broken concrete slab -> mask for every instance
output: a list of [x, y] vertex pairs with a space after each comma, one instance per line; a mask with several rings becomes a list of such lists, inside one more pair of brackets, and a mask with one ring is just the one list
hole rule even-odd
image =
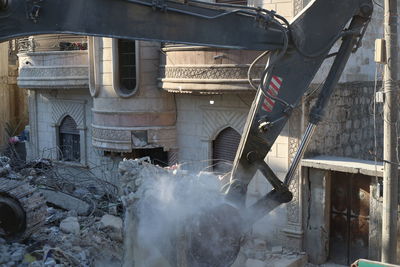
[[89, 213], [90, 209], [90, 205], [84, 201], [71, 195], [58, 191], [56, 191], [48, 189], [40, 189], [39, 191], [43, 194], [47, 201], [48, 202], [62, 208], [66, 210], [74, 210], [76, 211], [78, 215], [86, 215]]

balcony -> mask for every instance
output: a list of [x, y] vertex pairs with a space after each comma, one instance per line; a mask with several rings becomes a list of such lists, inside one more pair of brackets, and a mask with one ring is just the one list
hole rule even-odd
[[19, 40], [20, 52], [18, 55], [19, 61], [19, 69], [18, 86], [22, 88], [33, 89], [57, 89], [80, 88], [88, 88], [89, 84], [87, 44], [86, 37], [67, 35], [41, 35]]
[[[160, 71], [159, 86], [166, 91], [176, 93], [213, 94], [255, 92], [250, 86], [247, 77], [248, 69], [251, 63], [261, 52], [259, 51], [252, 51], [221, 49], [199, 46], [173, 45], [167, 45], [162, 49], [165, 55], [164, 62], [160, 67]], [[260, 74], [265, 67], [265, 63], [261, 63], [254, 66], [252, 73], [252, 77], [255, 82], [259, 82]]]

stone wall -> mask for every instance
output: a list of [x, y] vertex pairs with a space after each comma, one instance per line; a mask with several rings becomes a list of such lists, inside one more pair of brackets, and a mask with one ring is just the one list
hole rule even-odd
[[[374, 82], [362, 82], [360, 83], [348, 83], [340, 84], [332, 97], [326, 109], [326, 114], [324, 119], [317, 128], [317, 129], [308, 148], [307, 157], [324, 154], [325, 155], [350, 157], [360, 159], [373, 160], [375, 152], [374, 143], [374, 131], [376, 134], [378, 161], [382, 158], [383, 131], [382, 108], [382, 104], [377, 102], [376, 123], [376, 132], [374, 130], [374, 115], [373, 111], [374, 99]], [[315, 102], [318, 94], [313, 95], [305, 98], [306, 102], [305, 107], [305, 114], [307, 114]]]

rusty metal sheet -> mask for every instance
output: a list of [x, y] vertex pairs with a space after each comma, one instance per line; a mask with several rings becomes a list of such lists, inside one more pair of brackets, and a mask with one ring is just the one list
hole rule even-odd
[[370, 177], [359, 174], [351, 174], [339, 172], [332, 172], [331, 202], [330, 251], [330, 259], [336, 263], [347, 265], [359, 258], [368, 258], [369, 223]]

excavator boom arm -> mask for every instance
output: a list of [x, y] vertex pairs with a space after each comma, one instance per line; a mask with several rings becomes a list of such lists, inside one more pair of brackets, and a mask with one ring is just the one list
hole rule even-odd
[[272, 50], [282, 48], [284, 40], [284, 34], [281, 27], [275, 23], [272, 12], [265, 11], [244, 7], [230, 8], [226, 10], [195, 1], [184, 3], [166, 0], [11, 0], [0, 0], [0, 41], [21, 36], [44, 34], [70, 33], [82, 35], [129, 39], [146, 40], [239, 49], [264, 50]]

